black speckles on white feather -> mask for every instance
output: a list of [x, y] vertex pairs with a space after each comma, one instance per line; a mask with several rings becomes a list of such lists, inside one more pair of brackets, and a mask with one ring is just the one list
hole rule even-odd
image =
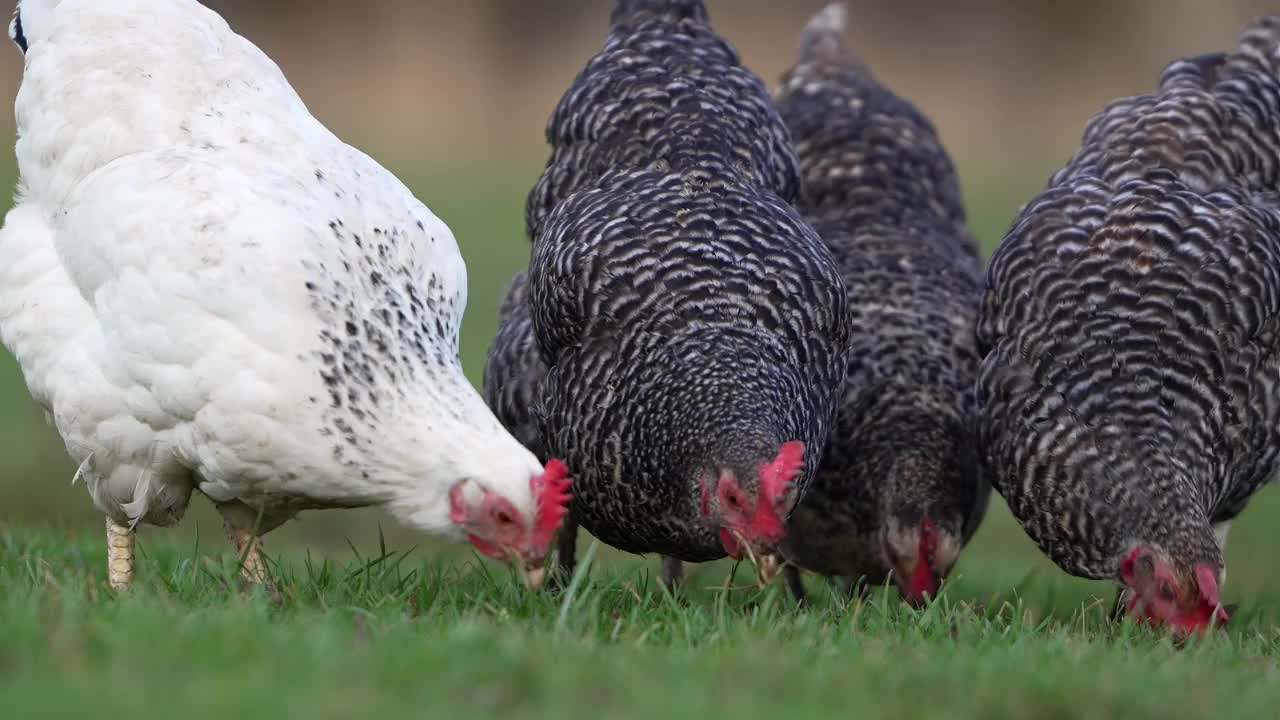
[[[323, 185], [329, 185], [335, 199], [341, 200], [346, 197], [346, 192], [339, 184], [332, 184], [327, 182], [327, 176], [322, 169], [316, 169], [313, 174], [318, 182]], [[359, 235], [352, 235], [357, 245], [361, 244]], [[359, 204], [359, 194], [354, 196], [356, 204]]]
[[28, 49], [28, 43], [23, 28], [20, 11], [15, 10], [15, 14], [10, 26], [10, 35], [12, 40], [20, 49], [25, 54]]
[[[426, 268], [405, 264], [399, 259], [416, 255], [404, 251], [409, 236], [397, 226], [372, 227], [365, 242], [338, 217], [328, 223], [328, 230], [340, 251], [335, 267], [322, 263], [306, 263], [306, 285], [312, 308], [323, 324], [314, 360], [327, 393], [326, 423], [329, 435], [348, 447], [359, 447], [380, 431], [388, 398], [396, 398], [397, 405], [421, 402], [425, 384], [441, 380], [457, 363], [460, 299]], [[413, 242], [422, 242], [420, 233]]]

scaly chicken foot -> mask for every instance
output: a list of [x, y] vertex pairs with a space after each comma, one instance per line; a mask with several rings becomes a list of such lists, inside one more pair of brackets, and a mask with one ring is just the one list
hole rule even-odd
[[249, 584], [262, 586], [271, 596], [278, 596], [278, 590], [270, 575], [263, 553], [263, 539], [256, 531], [260, 524], [257, 513], [241, 503], [218, 505], [218, 509], [224, 520], [224, 529], [236, 552], [242, 579]]
[[131, 586], [134, 574], [135, 562], [135, 541], [136, 537], [134, 529], [128, 525], [118, 523], [110, 518], [106, 518], [107, 540], [108, 578], [111, 587], [118, 591], [126, 590]]

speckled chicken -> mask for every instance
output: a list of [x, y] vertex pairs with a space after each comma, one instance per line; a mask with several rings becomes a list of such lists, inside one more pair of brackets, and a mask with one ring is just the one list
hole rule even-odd
[[132, 581], [136, 524], [172, 525], [182, 517], [195, 490], [217, 503], [250, 580], [267, 581], [259, 537], [304, 509], [378, 505], [417, 529], [471, 541], [481, 553], [513, 561], [535, 584], [568, 500], [563, 465], [549, 462], [547, 470], [504, 429], [461, 372], [457, 340], [466, 301], [466, 269], [451, 231], [384, 168], [328, 131], [311, 115], [274, 62], [194, 0], [21, 0], [9, 32], [26, 59], [16, 103], [19, 191], [0, 238], [0, 338], [19, 361], [32, 397], [47, 410], [108, 526], [109, 582], [123, 588]]
[[884, 86], [842, 46], [846, 6], [835, 2], [813, 18], [803, 33], [798, 63], [786, 74], [775, 103], [793, 137], [801, 168], [802, 187], [797, 206], [830, 248], [842, 272], [851, 310], [853, 351], [841, 404], [823, 463], [793, 515], [783, 550], [792, 591], [803, 597], [797, 566], [827, 575], [882, 584], [890, 576], [906, 599], [918, 604], [935, 595], [963, 547], [979, 525], [988, 504], [991, 486], [979, 468], [973, 387], [979, 362], [973, 334], [981, 288], [981, 269], [974, 240], [968, 232], [955, 171], [928, 118]]
[[663, 554], [667, 581], [678, 579], [678, 562], [750, 556], [773, 568], [787, 517], [819, 461], [848, 357], [848, 311], [843, 287], [829, 252], [791, 205], [799, 182], [788, 136], [760, 79], [741, 67], [735, 51], [713, 31], [701, 1], [622, 0], [616, 4], [606, 45], [574, 82], [554, 113], [547, 133], [554, 152], [528, 203], [528, 226], [534, 244], [529, 271], [514, 283], [487, 370], [487, 398], [505, 424], [542, 452], [565, 458], [575, 476], [575, 495], [561, 545], [561, 562], [571, 566], [575, 522], [611, 545], [631, 552]]
[[995, 485], [1032, 539], [1062, 568], [1073, 575], [1120, 581], [1132, 616], [1187, 634], [1228, 619], [1219, 595], [1225, 575], [1224, 547], [1229, 523], [1274, 473], [1280, 444], [1280, 59], [1280, 17], [1269, 17], [1246, 28], [1236, 51], [1177, 60], [1166, 68], [1155, 93], [1116, 101], [1088, 123], [1080, 151], [1023, 210], [992, 260], [979, 323], [979, 340], [984, 353], [978, 388], [986, 450], [993, 464]]

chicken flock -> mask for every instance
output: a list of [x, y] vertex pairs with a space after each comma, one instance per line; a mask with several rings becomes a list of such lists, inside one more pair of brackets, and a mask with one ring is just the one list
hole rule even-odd
[[1232, 51], [1172, 62], [1151, 94], [1117, 100], [1088, 123], [1078, 152], [1020, 212], [985, 270], [966, 221], [956, 171], [931, 122], [844, 45], [845, 7], [834, 2], [799, 31], [797, 59], [773, 93], [714, 29], [702, 0], [616, 0], [603, 46], [568, 87], [546, 127], [551, 156], [525, 204], [529, 266], [512, 279], [485, 369], [483, 398], [462, 374], [458, 338], [467, 298], [467, 272], [452, 232], [393, 175], [318, 123], [272, 60], [196, 0], [20, 0], [9, 30], [26, 63], [16, 103], [19, 186], [0, 239], [0, 336], [62, 440], [107, 527], [107, 582], [123, 591], [134, 580], [135, 526], [177, 524], [197, 489], [220, 511], [246, 581], [271, 587], [261, 536], [306, 509], [381, 506], [410, 528], [467, 541], [480, 553], [511, 564], [532, 588], [573, 571], [579, 528], [620, 550], [661, 556], [663, 581], [675, 588], [685, 563], [733, 557], [751, 562], [763, 583], [781, 574], [802, 602], [805, 571], [843, 580], [852, 593], [889, 582], [915, 606], [935, 599], [997, 491], [1043, 552], [1069, 574], [1117, 582], [1119, 611], [1183, 635], [1226, 623], [1224, 550], [1229, 524], [1275, 474], [1280, 444], [1280, 16], [1255, 21]]

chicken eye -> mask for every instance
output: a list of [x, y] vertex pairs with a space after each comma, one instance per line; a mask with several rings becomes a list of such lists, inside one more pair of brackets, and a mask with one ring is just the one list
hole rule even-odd
[[499, 511], [495, 514], [495, 518], [498, 524], [504, 526], [512, 524], [514, 521], [512, 517], [505, 511]]
[[1169, 602], [1175, 601], [1176, 597], [1175, 592], [1172, 586], [1166, 583], [1160, 583], [1158, 587], [1158, 592], [1160, 599]]

